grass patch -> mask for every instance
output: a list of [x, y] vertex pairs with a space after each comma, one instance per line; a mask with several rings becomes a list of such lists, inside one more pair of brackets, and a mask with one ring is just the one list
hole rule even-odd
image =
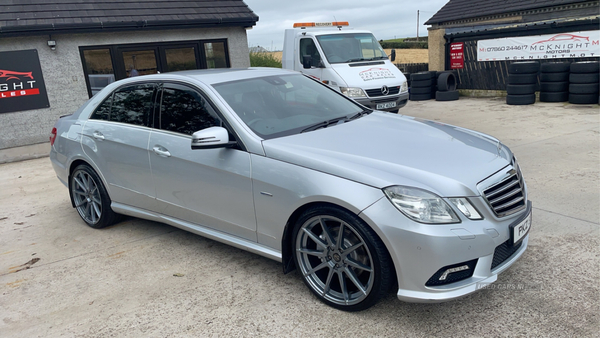
[[249, 56], [250, 58], [250, 63], [252, 67], [265, 67], [282, 68], [282, 62], [274, 57], [272, 54], [264, 53], [258, 53], [250, 52]]

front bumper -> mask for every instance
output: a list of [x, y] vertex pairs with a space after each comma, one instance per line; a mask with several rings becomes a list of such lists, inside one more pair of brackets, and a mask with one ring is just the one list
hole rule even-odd
[[[396, 95], [385, 96], [370, 98], [369, 97], [365, 98], [354, 98], [355, 101], [359, 103], [372, 109], [384, 111], [395, 111], [403, 107], [407, 104], [409, 96], [408, 90], [407, 92], [403, 92]], [[390, 102], [395, 102], [397, 106], [390, 108], [377, 108], [378, 104], [392, 103]]]
[[[378, 231], [392, 257], [396, 271], [398, 283], [397, 295], [400, 300], [421, 303], [447, 301], [465, 296], [497, 280], [497, 275], [505, 270], [520, 258], [527, 248], [529, 235], [525, 236], [519, 246], [515, 246], [508, 254], [501, 256], [502, 250], [498, 250], [494, 269], [492, 269], [496, 248], [504, 248], [510, 239], [509, 226], [520, 222], [531, 214], [531, 202], [528, 202], [526, 209], [510, 217], [498, 218], [492, 215], [482, 198], [470, 198], [471, 203], [484, 215], [484, 220], [472, 221], [459, 214], [462, 222], [458, 224], [434, 225], [422, 224], [411, 221], [397, 210], [387, 199], [383, 198], [362, 212], [360, 216]], [[467, 262], [477, 260], [470, 277], [443, 285], [426, 286], [427, 282], [442, 268]], [[498, 263], [499, 255], [502, 261]]]

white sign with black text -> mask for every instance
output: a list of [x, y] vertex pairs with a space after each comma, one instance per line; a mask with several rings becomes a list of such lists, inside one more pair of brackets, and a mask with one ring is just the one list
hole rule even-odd
[[505, 38], [488, 40], [480, 40], [477, 44], [477, 57], [478, 61], [532, 60], [543, 59], [568, 58], [595, 57], [600, 57], [600, 30], [590, 31], [566, 33], [543, 35]]

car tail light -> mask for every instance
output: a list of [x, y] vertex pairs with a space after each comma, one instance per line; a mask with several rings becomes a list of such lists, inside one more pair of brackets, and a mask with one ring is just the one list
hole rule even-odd
[[51, 133], [50, 137], [49, 138], [51, 147], [53, 145], [56, 139], [57, 135], [57, 129], [54, 127], [53, 126]]

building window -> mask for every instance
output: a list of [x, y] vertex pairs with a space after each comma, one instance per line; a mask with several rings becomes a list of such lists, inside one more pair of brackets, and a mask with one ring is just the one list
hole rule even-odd
[[217, 42], [219, 43], [211, 42], [204, 43], [204, 45], [206, 58], [207, 68], [226, 68], [228, 63], [227, 58], [225, 51], [225, 46], [223, 42]]
[[219, 40], [185, 41], [156, 43], [80, 47], [80, 51], [88, 90], [90, 97], [112, 82], [128, 77], [184, 70], [214, 68], [226, 68], [230, 66], [227, 43], [226, 39]]
[[110, 49], [91, 49], [83, 51], [83, 56], [87, 72], [89, 87], [92, 96], [109, 84], [115, 81], [115, 74], [112, 61]]

